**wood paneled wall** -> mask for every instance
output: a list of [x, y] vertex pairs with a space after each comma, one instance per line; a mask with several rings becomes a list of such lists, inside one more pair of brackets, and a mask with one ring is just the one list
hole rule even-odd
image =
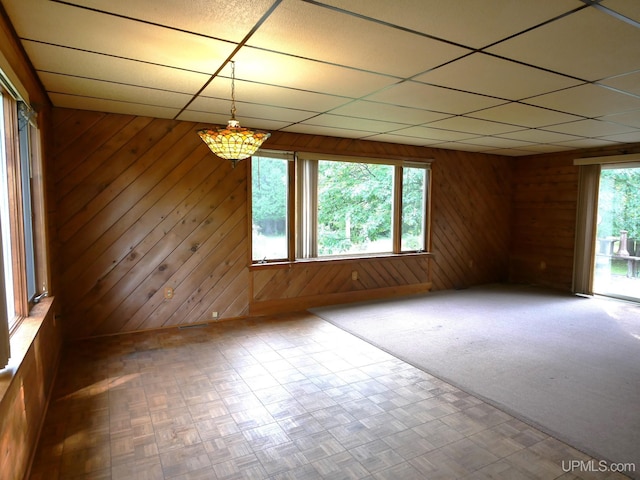
[[[220, 317], [237, 317], [247, 313], [247, 258], [246, 163], [233, 170], [230, 162], [216, 161], [195, 133], [196, 124], [166, 120], [56, 109], [54, 122], [56, 134], [53, 171], [57, 201], [58, 243], [64, 320], [68, 335], [80, 337], [156, 328], [173, 325], [199, 323], [209, 319], [213, 310], [220, 312]], [[165, 299], [165, 288], [173, 288], [173, 298]]]
[[510, 259], [510, 282], [532, 284], [570, 291], [572, 282], [573, 258], [577, 204], [578, 168], [573, 165], [573, 156], [561, 155], [522, 158], [514, 161], [514, 174], [512, 208]]
[[640, 152], [640, 144], [631, 144], [542, 155], [522, 157], [513, 160], [513, 184], [509, 278], [510, 282], [539, 285], [571, 292], [572, 284], [576, 219], [578, 192], [578, 167], [572, 164], [575, 159], [585, 157], [602, 157]]
[[31, 316], [24, 320], [17, 338], [11, 339], [14, 358], [13, 363], [18, 363], [16, 357], [22, 359], [16, 371], [4, 371], [0, 379], [0, 457], [0, 477], [4, 480], [23, 480], [27, 474], [36, 449], [41, 427], [44, 420], [51, 391], [57, 370], [62, 341], [61, 327], [56, 324], [52, 298], [46, 298], [32, 310]]
[[[288, 270], [249, 269], [247, 198], [247, 162], [240, 162], [236, 168], [212, 155], [195, 133], [199, 125], [185, 122], [54, 108], [54, 151], [49, 173], [55, 195], [52, 217], [56, 220], [55, 253], [63, 319], [68, 337], [83, 337], [211, 321], [213, 310], [223, 319], [246, 316], [253, 310], [269, 310], [284, 298], [281, 308], [305, 307], [310, 298], [316, 303], [343, 301], [346, 291], [369, 291], [371, 295], [404, 293], [425, 289], [430, 281], [435, 289], [458, 288], [506, 279], [508, 258], [511, 172], [509, 158], [391, 144], [274, 132], [266, 148], [407, 159], [433, 160], [432, 256], [372, 260], [356, 264], [298, 264]], [[174, 297], [167, 300], [164, 295], [166, 286], [174, 289]], [[358, 270], [360, 282], [351, 281], [351, 271]]]
[[432, 267], [432, 280], [434, 290], [465, 288], [474, 285], [505, 281], [507, 277], [510, 234], [509, 223], [511, 209], [510, 205], [511, 185], [511, 159], [505, 157], [441, 150], [435, 155], [437, 159], [433, 167], [432, 222], [432, 249], [434, 256]]
[[328, 263], [313, 261], [277, 266], [257, 266], [252, 268], [251, 283], [250, 314], [272, 313], [284, 310], [300, 310], [314, 306], [402, 295], [428, 291], [431, 287], [429, 268], [430, 255], [426, 254], [411, 256], [397, 256], [363, 259], [347, 259]]

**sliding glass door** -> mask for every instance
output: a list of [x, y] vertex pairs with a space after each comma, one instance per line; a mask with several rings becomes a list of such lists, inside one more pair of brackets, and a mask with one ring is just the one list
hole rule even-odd
[[640, 301], [640, 167], [636, 166], [622, 168], [618, 165], [603, 165], [600, 175], [597, 212], [596, 238], [593, 273], [593, 293], [598, 294]]

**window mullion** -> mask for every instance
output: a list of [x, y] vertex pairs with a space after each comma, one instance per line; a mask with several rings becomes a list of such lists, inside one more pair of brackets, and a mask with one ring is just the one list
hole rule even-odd
[[432, 181], [431, 169], [427, 168], [425, 172], [426, 177], [425, 180], [425, 187], [426, 191], [423, 198], [424, 203], [423, 208], [424, 216], [423, 221], [424, 243], [424, 251], [431, 251], [431, 203]]
[[287, 207], [288, 223], [287, 234], [288, 256], [288, 261], [294, 261], [296, 254], [296, 243], [298, 236], [298, 222], [296, 212], [296, 187], [297, 183], [296, 166], [295, 158], [294, 161], [289, 161], [287, 164], [288, 179], [287, 190]]
[[16, 101], [5, 95], [3, 99], [5, 103], [4, 108], [5, 138], [8, 185], [9, 193], [9, 208], [10, 222], [12, 226], [11, 233], [12, 266], [14, 286], [15, 314], [21, 317], [27, 316], [29, 309], [26, 288], [26, 274], [23, 218], [22, 191], [20, 170], [17, 107]]
[[394, 166], [393, 192], [392, 221], [393, 236], [392, 240], [393, 248], [393, 253], [401, 253], [402, 222], [402, 198], [403, 176], [403, 171], [401, 166]]
[[317, 257], [317, 204], [318, 194], [317, 190], [318, 178], [318, 160], [298, 159], [298, 165], [297, 188], [298, 192], [296, 205], [297, 209], [297, 225], [298, 229], [297, 242], [297, 257], [302, 258], [313, 258]]

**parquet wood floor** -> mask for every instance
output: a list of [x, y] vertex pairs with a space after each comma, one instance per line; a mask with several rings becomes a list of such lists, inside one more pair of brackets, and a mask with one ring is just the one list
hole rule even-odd
[[584, 467], [591, 458], [486, 403], [370, 345], [311, 314], [302, 313], [283, 317], [218, 323], [204, 327], [165, 330], [99, 338], [66, 345], [30, 480], [107, 479], [147, 480], [246, 479], [375, 479], [379, 480], [450, 479], [484, 480], [491, 479], [622, 479], [621, 474], [570, 470], [570, 461], [582, 461]]

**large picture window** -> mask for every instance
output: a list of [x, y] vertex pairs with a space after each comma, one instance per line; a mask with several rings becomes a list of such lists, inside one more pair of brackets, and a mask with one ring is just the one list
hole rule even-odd
[[390, 165], [320, 160], [317, 164], [318, 174], [318, 187], [317, 204], [307, 206], [318, 210], [317, 238], [316, 239], [318, 256], [377, 253], [391, 252], [393, 248], [392, 236], [393, 190], [394, 167]]
[[409, 163], [386, 160], [299, 153], [292, 167], [292, 158], [265, 151], [251, 161], [252, 247], [252, 261], [262, 263], [271, 261], [390, 254], [427, 251], [428, 247], [429, 183], [429, 163]]
[[[19, 325], [19, 321], [26, 316], [37, 297], [38, 269], [36, 254], [36, 237], [34, 220], [35, 216], [34, 207], [42, 203], [41, 185], [34, 190], [32, 172], [34, 145], [37, 154], [38, 130], [32, 122], [34, 114], [25, 104], [14, 99], [8, 92], [0, 90], [1, 99], [0, 152], [0, 216], [4, 291], [3, 306], [7, 317], [9, 331], [13, 330]], [[40, 284], [46, 289], [45, 270], [41, 269]]]

